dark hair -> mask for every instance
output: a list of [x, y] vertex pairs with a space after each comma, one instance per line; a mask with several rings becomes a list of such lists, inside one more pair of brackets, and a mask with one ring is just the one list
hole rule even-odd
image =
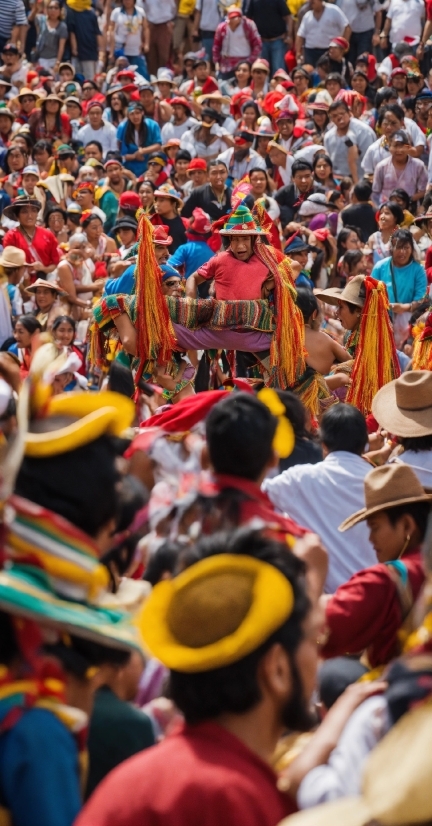
[[312, 174], [313, 170], [312, 164], [308, 161], [301, 158], [294, 161], [292, 165], [291, 172], [292, 178], [298, 171], [309, 170]]
[[330, 61], [328, 55], [323, 54], [317, 61], [316, 64], [316, 68], [322, 68], [323, 70], [328, 72], [330, 68]]
[[99, 666], [108, 663], [120, 666], [126, 665], [129, 660], [131, 652], [126, 650], [98, 643], [70, 634], [66, 642], [62, 639], [56, 643], [43, 645], [44, 651], [49, 655], [59, 660], [65, 672], [73, 675], [81, 680], [85, 680], [87, 671], [90, 667]]
[[285, 415], [292, 425], [296, 439], [301, 438], [306, 438], [310, 439], [310, 435], [306, 429], [306, 409], [298, 395], [291, 391], [283, 390], [276, 390], [277, 394], [285, 408]]
[[96, 219], [100, 221], [103, 225], [103, 222], [100, 216], [96, 213], [90, 213], [90, 214], [80, 221], [80, 223], [83, 229], [87, 229], [90, 223]]
[[[59, 104], [57, 112], [55, 114], [55, 130], [57, 133], [61, 133], [62, 127], [61, 119], [60, 115], [62, 107], [62, 104], [57, 101], [55, 101]], [[46, 104], [47, 100], [45, 97], [42, 101], [39, 111], [39, 120], [44, 123], [46, 128]]]
[[316, 167], [319, 161], [323, 160], [330, 166], [331, 172], [331, 176], [332, 182], [333, 180], [336, 186], [336, 182], [333, 176], [333, 163], [329, 155], [323, 152], [319, 151], [319, 152], [315, 154], [312, 165], [315, 180], [318, 181], [316, 174]]
[[175, 162], [179, 160], [185, 160], [189, 162], [192, 160], [192, 156], [188, 150], [180, 149], [182, 150], [179, 150], [175, 158]]
[[12, 134], [11, 141], [11, 145], [15, 144], [13, 139], [18, 137], [23, 138], [25, 142], [27, 147], [27, 151], [28, 155], [32, 154], [34, 143], [33, 139], [30, 133], [23, 131], [18, 130], [18, 131]]
[[240, 60], [235, 67], [234, 72], [242, 65], [247, 65], [249, 68], [249, 73], [251, 76], [251, 73], [252, 65], [250, 61], [246, 60]]
[[302, 313], [305, 322], [308, 322], [310, 318], [315, 311], [319, 311], [319, 307], [317, 299], [312, 290], [306, 287], [298, 287], [297, 290], [296, 302]]
[[[117, 495], [116, 486], [118, 479], [115, 461], [117, 451], [115, 441], [107, 436], [102, 436], [92, 442], [76, 448], [72, 451], [44, 458], [24, 457], [17, 477], [15, 489], [16, 494], [47, 508], [62, 516], [92, 537], [96, 536], [101, 528], [108, 524], [117, 511]], [[50, 423], [50, 419], [40, 421]]]
[[109, 150], [106, 154], [105, 159], [105, 163], [109, 160], [116, 160], [121, 166], [122, 162], [122, 155], [120, 151], [118, 150]]
[[208, 170], [213, 167], [223, 165], [228, 172], [227, 164], [224, 161], [216, 159], [214, 159], [208, 162]]
[[67, 315], [62, 315], [57, 317], [54, 321], [52, 325], [52, 330], [54, 331], [63, 323], [68, 323], [73, 329], [74, 335], [76, 330], [76, 322], [71, 316]]
[[254, 100], [248, 100], [242, 105], [241, 109], [242, 115], [247, 107], [251, 107], [254, 108], [255, 114], [257, 119], [260, 115], [260, 110], [257, 104]]
[[366, 181], [362, 181], [354, 185], [353, 189], [353, 193], [359, 202], [363, 203], [369, 201], [371, 197], [372, 192], [372, 188], [370, 184]]
[[174, 574], [176, 569], [180, 553], [184, 547], [178, 541], [167, 540], [151, 555], [147, 564], [143, 578], [144, 580], [149, 582], [154, 587], [161, 579], [163, 574], [167, 572]]
[[37, 330], [42, 331], [42, 327], [39, 321], [34, 315], [30, 314], [25, 314], [17, 318], [17, 323], [19, 322], [25, 329], [25, 330], [31, 334], [35, 333]]
[[334, 100], [332, 104], [330, 106], [328, 112], [329, 110], [329, 115], [336, 111], [337, 109], [342, 108], [343, 108], [345, 112], [349, 113], [349, 111], [350, 111], [348, 106], [344, 100]]
[[308, 71], [301, 66], [297, 66], [292, 72], [292, 80], [296, 74], [301, 74], [304, 78], [308, 80], [309, 83], [310, 79], [310, 75]]
[[409, 450], [414, 452], [418, 452], [432, 450], [432, 433], [424, 436], [418, 437], [398, 437], [397, 440], [399, 444], [403, 447], [405, 451]]
[[285, 545], [268, 538], [255, 531], [241, 529], [232, 533], [217, 533], [212, 537], [200, 540], [193, 550], [194, 561], [222, 553], [237, 554], [255, 558], [266, 562], [279, 570], [292, 585], [294, 600], [293, 610], [288, 619], [255, 650], [230, 665], [202, 672], [188, 673], [171, 670], [170, 675], [170, 696], [184, 715], [188, 724], [214, 719], [224, 713], [242, 714], [255, 707], [262, 699], [259, 683], [257, 676], [260, 662], [270, 648], [278, 642], [290, 656], [293, 681], [293, 699], [284, 713], [286, 727], [298, 730], [308, 730], [311, 721], [305, 707], [302, 683], [293, 657], [303, 638], [303, 623], [310, 609], [310, 603], [306, 592], [304, 564], [286, 549]]
[[103, 147], [101, 143], [97, 140], [92, 140], [88, 142], [85, 145], [84, 149], [85, 149], [89, 146], [96, 146], [99, 152], [103, 155]]
[[135, 389], [132, 374], [130, 368], [125, 365], [121, 364], [118, 360], [114, 360], [111, 364], [108, 379], [108, 390], [117, 392], [130, 398], [134, 395]]
[[358, 409], [351, 405], [344, 403], [340, 403], [333, 406], [325, 412], [321, 420], [320, 429], [320, 435], [321, 441], [330, 452], [339, 451], [344, 451], [359, 455], [363, 454], [367, 441], [368, 437], [365, 419], [363, 415]]
[[402, 245], [409, 244], [411, 251], [411, 259], [414, 253], [414, 239], [411, 233], [408, 229], [397, 229], [393, 234], [390, 241], [392, 250], [396, 249], [398, 246]]
[[352, 226], [344, 226], [340, 231], [337, 236], [337, 261], [346, 251], [345, 245], [349, 237], [352, 232], [356, 233], [359, 239], [361, 239], [361, 234], [359, 228]]
[[342, 195], [342, 193], [338, 190], [332, 190], [327, 193], [327, 197], [328, 203], [333, 205], [337, 210], [338, 208], [336, 203]]
[[[2, 166], [6, 174], [10, 174], [11, 170], [9, 164], [9, 158], [10, 154], [14, 151], [20, 152], [24, 160], [23, 169], [27, 165], [28, 159], [28, 153], [21, 147], [13, 144], [9, 146], [6, 152], [2, 162]], [[0, 113], [1, 115], [1, 108]]]
[[368, 85], [369, 81], [367, 75], [364, 71], [357, 69], [353, 72], [351, 79], [351, 81], [355, 77], [360, 77], [365, 80]]
[[363, 257], [363, 252], [360, 250], [347, 250], [343, 257], [343, 263], [345, 266], [349, 275], [353, 269], [361, 260]]
[[66, 222], [67, 217], [67, 213], [58, 205], [55, 203], [49, 205], [45, 213], [45, 225], [48, 226], [50, 216], [55, 213], [60, 213]]
[[392, 142], [396, 141], [401, 142], [406, 145], [407, 144], [411, 144], [411, 141], [406, 131], [404, 130], [397, 130], [390, 138], [390, 142]]
[[[142, 119], [138, 129], [138, 146], [147, 146], [147, 137], [148, 131], [145, 118], [146, 118], [144, 110], [139, 109], [136, 107], [142, 113]], [[123, 139], [125, 144], [135, 145], [135, 126], [131, 121], [129, 115], [132, 113], [128, 112], [128, 115]]]
[[389, 198], [389, 202], [386, 203], [392, 202], [395, 203], [393, 200], [394, 197], [397, 197], [404, 201], [404, 208], [408, 210], [410, 202], [410, 197], [406, 191], [401, 188], [397, 188], [391, 192]]
[[427, 501], [420, 501], [410, 503], [402, 504], [392, 507], [387, 508], [383, 511], [387, 516], [392, 526], [395, 526], [398, 521], [405, 515], [408, 514], [412, 516], [420, 533], [420, 541], [422, 542], [425, 537], [428, 521], [431, 510], [431, 503]]
[[80, 225], [81, 213], [70, 212], [66, 212], [66, 220], [69, 220], [75, 227], [79, 227]]
[[231, 395], [217, 404], [210, 412], [206, 421], [206, 429], [207, 443], [211, 462], [216, 473], [238, 476], [254, 481], [258, 479], [272, 456], [272, 447], [277, 421], [268, 408], [252, 395], [242, 392]]
[[397, 99], [398, 95], [396, 91], [393, 87], [386, 87], [378, 90], [375, 97], [375, 108], [378, 110], [386, 103], [391, 100]]
[[395, 103], [394, 104], [390, 104], [385, 107], [384, 112], [384, 117], [389, 112], [395, 116], [399, 120], [403, 122], [405, 117], [404, 112], [402, 108], [399, 104]]
[[415, 106], [416, 100], [415, 96], [407, 96], [403, 99], [402, 103], [403, 107], [408, 110], [415, 112]]
[[2, 610], [0, 610], [0, 663], [7, 666], [12, 663], [14, 659], [20, 655], [20, 649], [16, 637], [14, 627], [13, 617], [9, 614]]
[[[125, 117], [128, 104], [128, 99], [125, 93], [119, 90], [120, 91], [113, 92], [110, 98], [109, 108], [111, 113], [111, 120], [112, 124], [118, 126], [123, 118]], [[121, 108], [119, 112], [112, 107], [112, 98], [115, 94], [120, 100], [121, 104]]]
[[379, 214], [384, 207], [388, 208], [394, 217], [397, 224], [401, 224], [404, 220], [404, 216], [403, 211], [401, 207], [397, 202], [387, 201], [381, 205], [379, 209]]

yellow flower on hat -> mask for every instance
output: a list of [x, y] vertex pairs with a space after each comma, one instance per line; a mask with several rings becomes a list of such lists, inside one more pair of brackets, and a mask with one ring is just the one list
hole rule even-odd
[[276, 392], [271, 388], [263, 388], [257, 395], [258, 399], [263, 403], [278, 420], [278, 423], [273, 442], [273, 447], [275, 451], [280, 458], [286, 458], [293, 452], [295, 444], [295, 437], [292, 425], [287, 418], [285, 407]]

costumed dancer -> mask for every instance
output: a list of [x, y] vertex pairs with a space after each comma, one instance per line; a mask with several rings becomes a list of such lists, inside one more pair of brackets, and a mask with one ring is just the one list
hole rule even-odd
[[[338, 307], [338, 318], [347, 331], [344, 340], [344, 346], [353, 359], [337, 367], [334, 378], [341, 378], [341, 382], [333, 384], [334, 389], [343, 385], [348, 386], [345, 400], [359, 409], [365, 416], [371, 412], [373, 398], [380, 388], [400, 375], [400, 369], [389, 314], [389, 302], [385, 284], [369, 276], [357, 275], [343, 289], [331, 288], [316, 293], [316, 297], [324, 302]], [[332, 387], [331, 377], [326, 381]]]
[[424, 327], [417, 337], [414, 339], [412, 357], [412, 370], [432, 370], [432, 312], [427, 315]]

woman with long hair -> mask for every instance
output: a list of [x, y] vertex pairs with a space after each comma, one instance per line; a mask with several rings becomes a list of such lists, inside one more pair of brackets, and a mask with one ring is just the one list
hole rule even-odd
[[103, 120], [112, 124], [117, 127], [127, 118], [128, 98], [126, 94], [119, 89], [115, 88], [107, 91], [106, 97], [107, 105], [103, 113]]
[[22, 379], [28, 375], [33, 350], [33, 346], [38, 333], [42, 332], [42, 326], [36, 317], [31, 314], [26, 314], [18, 317], [15, 327], [14, 333], [15, 343], [9, 347], [9, 351], [17, 355], [20, 362], [20, 374]]
[[141, 200], [142, 206], [146, 214], [151, 215], [155, 214], [155, 200], [154, 195], [156, 188], [152, 182], [148, 180], [145, 180], [141, 182], [136, 184], [136, 190]]
[[252, 100], [245, 103], [242, 107], [242, 120], [239, 128], [247, 131], [252, 133], [256, 131], [257, 127], [257, 121], [260, 116], [260, 109], [255, 101]]
[[106, 235], [103, 230], [103, 224], [101, 218], [96, 214], [91, 212], [83, 215], [80, 222], [82, 229], [86, 236], [89, 245], [93, 250], [92, 258], [96, 261], [108, 261], [112, 255], [117, 253], [117, 248], [114, 240]]
[[8, 195], [12, 198], [17, 197], [19, 187], [21, 186], [23, 169], [28, 165], [28, 155], [23, 149], [15, 144], [11, 144], [8, 149], [2, 164], [3, 168], [7, 175], [3, 180], [3, 188]]
[[246, 89], [250, 91], [252, 79], [252, 65], [248, 60], [243, 60], [237, 64], [234, 74], [234, 78], [221, 82], [221, 88], [222, 94], [230, 96]]
[[389, 201], [379, 207], [378, 214], [378, 225], [379, 229], [369, 237], [368, 245], [373, 251], [373, 263], [377, 263], [390, 255], [390, 244], [393, 233], [397, 230], [404, 220], [404, 215], [401, 206], [395, 202]]
[[77, 372], [84, 376], [86, 375], [85, 362], [84, 356], [80, 349], [74, 344], [76, 332], [76, 324], [74, 319], [68, 315], [61, 315], [56, 318], [52, 327], [52, 335], [55, 343], [59, 348], [66, 349], [68, 354], [75, 353], [80, 360], [81, 365]]
[[333, 175], [333, 164], [331, 158], [323, 152], [320, 152], [315, 155], [312, 166], [313, 166], [314, 178], [315, 182], [324, 187], [325, 191], [333, 190], [338, 187]]
[[154, 121], [145, 117], [144, 107], [140, 102], [134, 101], [129, 104], [127, 112], [127, 119], [119, 125], [117, 132], [118, 148], [122, 155], [124, 167], [139, 177], [147, 171], [147, 158], [150, 153], [161, 148], [161, 133], [158, 124]]
[[47, 97], [39, 99], [36, 105], [36, 108], [29, 118], [30, 133], [35, 142], [42, 139], [49, 140], [56, 145], [69, 143], [72, 135], [72, 131], [68, 115], [62, 112], [63, 100], [55, 94], [49, 94]]

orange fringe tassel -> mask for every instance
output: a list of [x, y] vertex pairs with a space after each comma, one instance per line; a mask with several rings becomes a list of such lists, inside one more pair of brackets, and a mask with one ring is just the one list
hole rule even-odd
[[366, 301], [361, 315], [359, 340], [355, 355], [351, 376], [352, 382], [345, 400], [356, 407], [366, 416], [371, 412], [372, 400], [380, 388], [389, 382], [399, 377], [400, 371], [389, 315], [389, 303], [385, 284], [370, 277], [366, 277], [364, 283], [366, 291]]
[[153, 242], [153, 227], [144, 212], [140, 210], [139, 217], [138, 234], [139, 244], [135, 275], [135, 290], [137, 298], [137, 319], [136, 324], [139, 365], [135, 380], [136, 384], [144, 372], [153, 374], [157, 363], [162, 364], [172, 361], [172, 351], [175, 346], [175, 336], [166, 301], [162, 292], [161, 281], [159, 269], [155, 256]]
[[257, 241], [254, 250], [258, 258], [267, 266], [275, 281], [276, 330], [271, 342], [270, 351], [271, 385], [284, 389], [294, 385], [306, 370], [304, 322], [302, 314], [296, 303], [296, 290], [294, 284], [293, 274], [287, 257], [280, 251]]
[[420, 334], [415, 340], [413, 345], [412, 366], [412, 370], [432, 370], [432, 313], [429, 313], [426, 319], [424, 328]]

